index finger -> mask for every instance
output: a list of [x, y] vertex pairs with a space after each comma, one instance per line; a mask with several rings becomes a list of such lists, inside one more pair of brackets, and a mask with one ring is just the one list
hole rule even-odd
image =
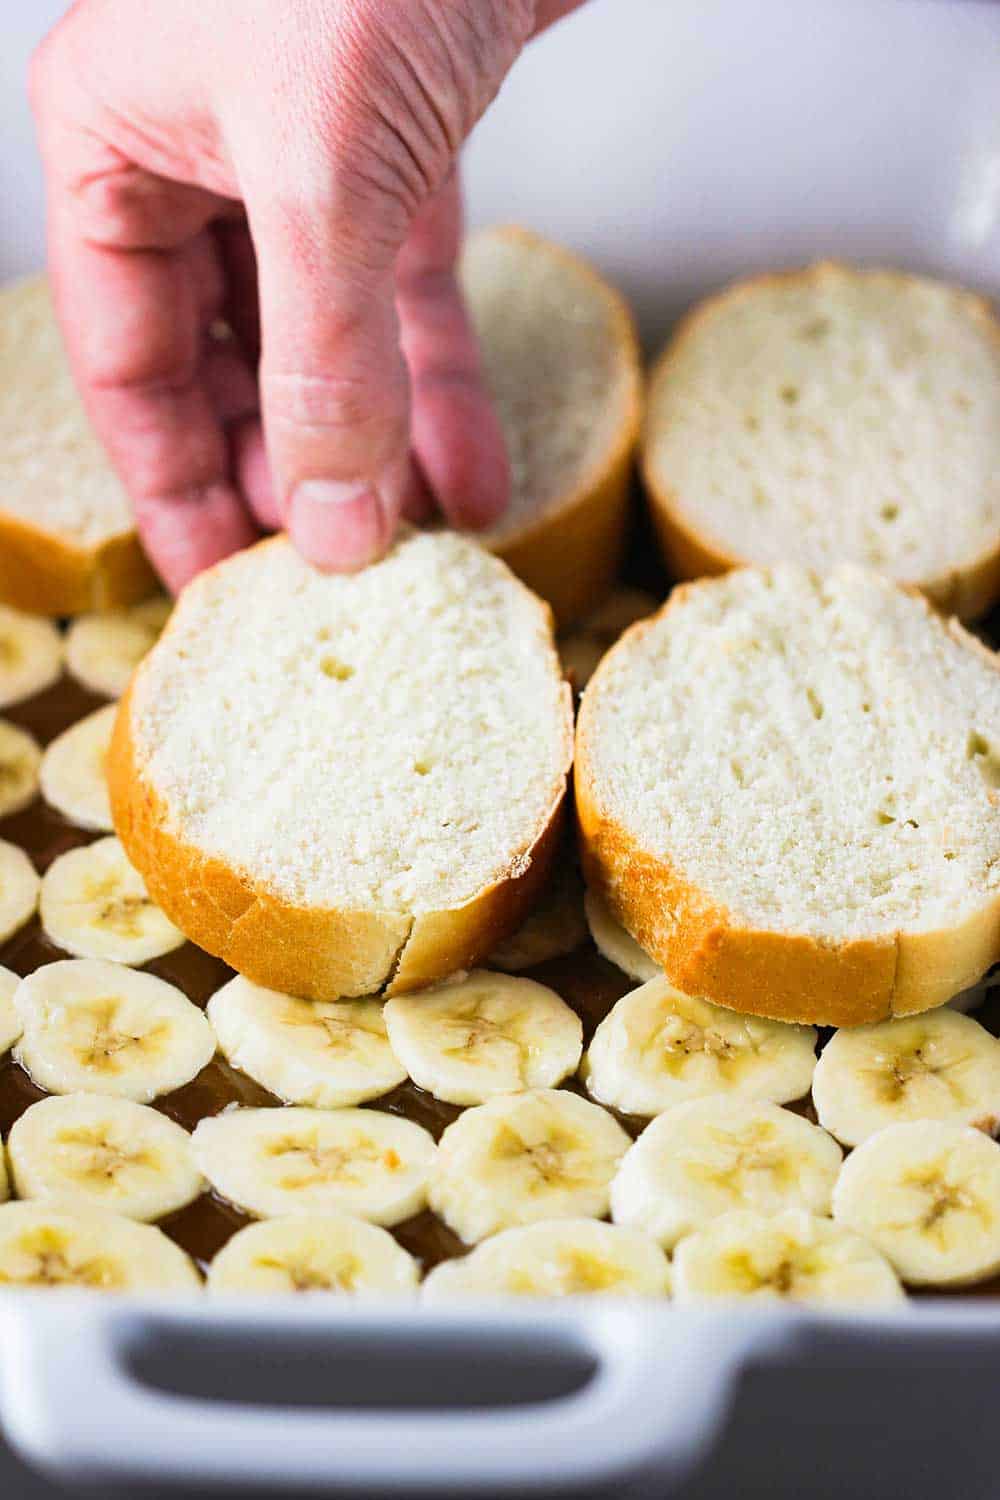
[[255, 539], [256, 532], [229, 475], [229, 458], [225, 437], [204, 380], [202, 314], [190, 243], [172, 244], [176, 222], [159, 238], [148, 195], [144, 200], [141, 243], [125, 246], [87, 238], [69, 195], [57, 187], [50, 206], [49, 258], [53, 287], [69, 354], [88, 414], [133, 502], [138, 529], [155, 567], [171, 590], [179, 589], [192, 575]]

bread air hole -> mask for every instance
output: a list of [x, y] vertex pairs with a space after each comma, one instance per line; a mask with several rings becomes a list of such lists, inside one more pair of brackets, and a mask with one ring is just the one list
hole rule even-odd
[[888, 522], [893, 522], [899, 517], [899, 506], [894, 503], [890, 502], [885, 504], [881, 507], [880, 514], [883, 521]]
[[416, 774], [420, 776], [425, 776], [429, 774], [432, 768], [429, 762], [423, 759], [419, 759], [413, 762], [413, 769]]
[[1000, 754], [982, 734], [976, 731], [971, 731], [968, 737], [965, 756], [975, 764], [986, 784], [992, 788], [1000, 788]]
[[780, 391], [781, 400], [788, 405], [793, 405], [798, 402], [800, 395], [798, 387], [790, 384], [782, 387]]
[[354, 675], [354, 668], [332, 655], [327, 655], [320, 660], [320, 668], [324, 675], [338, 681], [346, 681]]
[[800, 329], [799, 336], [801, 340], [808, 342], [818, 342], [823, 340], [829, 332], [831, 326], [829, 318], [819, 317], [806, 324]]
[[814, 690], [811, 687], [806, 689], [806, 694], [813, 717], [818, 721], [824, 717], [824, 705]]

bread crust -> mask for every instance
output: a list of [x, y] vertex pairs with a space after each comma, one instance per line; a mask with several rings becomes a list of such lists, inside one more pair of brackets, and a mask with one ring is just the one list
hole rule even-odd
[[572, 706], [569, 684], [563, 684], [564, 751], [561, 786], [526, 847], [512, 858], [502, 877], [458, 907], [417, 914], [297, 906], [217, 858], [208, 855], [170, 830], [167, 804], [144, 777], [132, 730], [132, 686], [120, 702], [106, 764], [114, 826], [132, 862], [144, 877], [151, 896], [188, 938], [256, 983], [312, 1000], [415, 990], [479, 962], [522, 924], [545, 882], [558, 852], [573, 745]]
[[617, 580], [626, 538], [633, 461], [641, 424], [643, 384], [639, 343], [630, 307], [620, 293], [581, 258], [522, 227], [510, 225], [489, 232], [529, 247], [543, 246], [550, 258], [563, 261], [574, 276], [590, 282], [597, 296], [610, 305], [613, 328], [612, 341], [630, 380], [627, 408], [613, 444], [582, 479], [546, 508], [545, 513], [532, 519], [491, 548], [531, 588], [550, 604], [561, 630], [595, 609]]
[[0, 510], [0, 602], [33, 613], [50, 616], [63, 616], [122, 607], [141, 601], [155, 590], [158, 583], [135, 532], [122, 532], [91, 548], [77, 546], [66, 538], [27, 523], [15, 515]]
[[[716, 575], [753, 563], [754, 559], [732, 555], [718, 539], [698, 529], [683, 511], [679, 492], [664, 476], [657, 474], [652, 458], [655, 402], [660, 386], [670, 378], [674, 361], [684, 344], [721, 305], [750, 298], [763, 288], [796, 281], [806, 283], [849, 268], [837, 262], [823, 261], [808, 267], [765, 273], [745, 279], [698, 303], [681, 321], [649, 371], [638, 465], [654, 530], [664, 560], [673, 577], [681, 581]], [[960, 568], [926, 578], [898, 581], [914, 585], [943, 611], [969, 621], [984, 615], [1000, 595], [1000, 533], [995, 543]], [[968, 307], [1000, 350], [1000, 321], [989, 299], [962, 289]], [[903, 271], [895, 273], [902, 281], [911, 279]]]
[[[801, 933], [754, 928], [711, 898], [670, 863], [646, 851], [604, 807], [588, 744], [595, 697], [584, 693], [578, 721], [574, 773], [576, 809], [582, 864], [586, 882], [602, 896], [615, 917], [654, 959], [679, 989], [741, 1012], [789, 1022], [848, 1027], [932, 1009], [978, 981], [1000, 957], [1000, 893], [953, 927], [839, 941]], [[682, 604], [692, 585], [678, 587], [658, 614], [631, 627], [612, 650], [618, 652], [640, 638], [663, 613]], [[956, 624], [953, 633], [998, 669], [997, 659]]]

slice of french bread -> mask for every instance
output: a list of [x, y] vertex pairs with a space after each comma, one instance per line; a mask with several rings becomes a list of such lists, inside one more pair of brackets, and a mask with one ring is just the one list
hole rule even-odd
[[742, 1011], [797, 1022], [851, 1025], [931, 1008], [973, 983], [1000, 957], [1000, 675], [996, 658], [954, 622], [946, 622], [917, 594], [847, 564], [823, 579], [791, 566], [737, 572], [677, 588], [660, 614], [633, 627], [603, 660], [584, 695], [578, 723], [575, 783], [585, 874], [615, 915], [679, 988]]
[[0, 600], [21, 609], [48, 615], [65, 615], [128, 605], [146, 596], [155, 586], [155, 577], [140, 547], [127, 497], [90, 428], [71, 379], [45, 276], [34, 276], [0, 288]]
[[511, 466], [512, 492], [509, 509], [499, 524], [478, 538], [505, 559], [517, 574], [551, 604], [560, 627], [593, 610], [616, 577], [624, 541], [630, 472], [640, 419], [641, 385], [638, 344], [629, 308], [619, 294], [588, 265], [564, 249], [520, 228], [502, 227], [476, 232], [467, 241], [461, 261], [461, 282], [480, 342], [485, 372], [505, 434]]
[[310, 569], [282, 536], [226, 560], [187, 586], [160, 641], [138, 669], [120, 708], [108, 761], [113, 818], [122, 841], [156, 901], [187, 936], [259, 984], [310, 999], [405, 991], [475, 964], [515, 930], [538, 894], [555, 851], [572, 748], [572, 709], [553, 643], [550, 612], [495, 558], [461, 535], [444, 533], [406, 534], [379, 563], [353, 576], [324, 576]]
[[943, 283], [890, 270], [864, 270], [827, 262], [800, 271], [755, 277], [702, 302], [681, 325], [652, 372], [642, 440], [642, 468], [665, 558], [677, 576], [690, 579], [743, 563], [767, 565], [786, 560], [824, 572], [843, 560], [867, 566], [920, 588], [944, 608], [968, 619], [982, 613], [1000, 592], [1000, 324], [985, 299]]

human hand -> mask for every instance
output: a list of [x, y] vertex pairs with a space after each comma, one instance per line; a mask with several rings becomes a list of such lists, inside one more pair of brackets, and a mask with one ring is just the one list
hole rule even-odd
[[285, 525], [301, 551], [320, 567], [351, 570], [385, 549], [401, 515], [422, 520], [436, 504], [457, 527], [487, 527], [507, 504], [508, 474], [503, 438], [482, 382], [476, 346], [454, 276], [462, 222], [455, 156], [529, 37], [581, 0], [179, 0], [141, 7], [132, 0], [79, 0], [32, 59], [31, 90], [47, 181], [50, 273], [70, 356], [90, 416], [133, 500], [139, 530], [154, 563], [171, 589], [268, 528]]

